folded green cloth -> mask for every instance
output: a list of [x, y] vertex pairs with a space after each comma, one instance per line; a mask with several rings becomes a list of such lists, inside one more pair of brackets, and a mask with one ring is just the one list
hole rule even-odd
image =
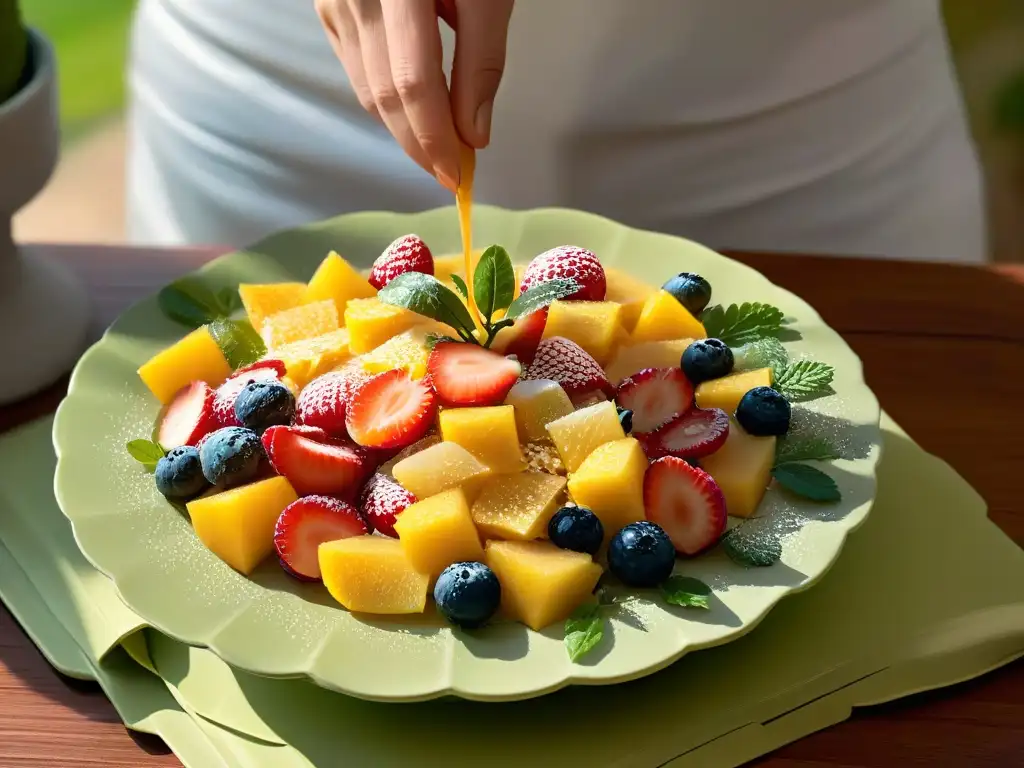
[[664, 766], [734, 766], [847, 717], [853, 706], [875, 703], [973, 677], [1024, 654], [1024, 553], [986, 518], [984, 502], [947, 465], [923, 452], [890, 420], [883, 419], [884, 447], [876, 506], [863, 527], [851, 536], [839, 561], [817, 587], [785, 599], [752, 633], [726, 646], [692, 653], [660, 673], [626, 684], [594, 688], [577, 687], [525, 702], [486, 704], [449, 700], [416, 704], [372, 704], [321, 689], [303, 680], [272, 680], [231, 669], [208, 651], [183, 645], [152, 630], [120, 602], [111, 583], [86, 562], [53, 498], [49, 419], [0, 437], [0, 543], [0, 595], [53, 665], [70, 675], [98, 680], [129, 727], [161, 734], [185, 765], [289, 768], [303, 766], [476, 766], [484, 759], [493, 766], [580, 764], [621, 768]]

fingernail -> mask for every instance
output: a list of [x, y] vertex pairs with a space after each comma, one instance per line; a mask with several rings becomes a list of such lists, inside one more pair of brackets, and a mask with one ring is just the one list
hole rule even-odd
[[485, 101], [478, 109], [475, 116], [474, 127], [478, 134], [486, 145], [489, 141], [493, 105], [493, 101]]

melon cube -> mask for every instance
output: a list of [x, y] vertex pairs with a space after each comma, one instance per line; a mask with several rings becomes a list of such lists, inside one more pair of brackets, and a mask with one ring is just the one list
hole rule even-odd
[[665, 290], [659, 290], [649, 296], [645, 302], [631, 336], [632, 343], [676, 339], [681, 337], [705, 338], [707, 334], [702, 324], [677, 300]]
[[466, 496], [461, 489], [455, 488], [410, 504], [398, 517], [394, 527], [408, 559], [418, 571], [436, 579], [445, 568], [452, 563], [481, 561], [483, 556], [479, 535], [473, 521]]
[[754, 515], [771, 481], [771, 473], [774, 463], [777, 439], [773, 436], [751, 436], [733, 419], [726, 441], [718, 451], [700, 460], [702, 468], [709, 473], [719, 486], [725, 497], [728, 514], [744, 518]]
[[682, 355], [693, 339], [674, 339], [668, 340], [627, 344], [619, 347], [611, 361], [606, 367], [606, 374], [609, 381], [616, 386], [627, 377], [647, 368], [674, 368], [680, 366]]
[[287, 370], [287, 377], [299, 387], [304, 387], [309, 381], [335, 368], [350, 359], [351, 355], [349, 347], [349, 333], [347, 329], [341, 328], [326, 334], [286, 344], [273, 350], [272, 354], [283, 361]]
[[574, 408], [568, 396], [560, 385], [553, 380], [538, 379], [518, 381], [511, 389], [505, 399], [505, 404], [513, 407], [516, 424], [521, 442], [548, 440], [546, 427], [550, 422], [572, 413]]
[[403, 308], [384, 303], [375, 297], [349, 300], [344, 315], [344, 325], [350, 330], [350, 345], [353, 353], [358, 354], [369, 352], [383, 344], [390, 339], [414, 326], [423, 322], [423, 317]]
[[550, 305], [548, 316], [543, 333], [543, 338], [564, 337], [574, 341], [602, 365], [607, 361], [615, 344], [619, 340], [621, 331], [621, 305], [608, 301], [566, 301], [556, 300]]
[[319, 544], [318, 558], [324, 584], [333, 598], [349, 611], [373, 614], [411, 614], [425, 611], [430, 576], [416, 571], [399, 540], [382, 536], [364, 535]]
[[266, 317], [295, 307], [302, 303], [306, 292], [306, 284], [298, 282], [288, 282], [284, 283], [260, 284], [239, 284], [238, 292], [249, 321], [256, 330], [261, 328]]
[[736, 373], [720, 378], [700, 383], [695, 390], [695, 398], [697, 406], [701, 408], [720, 408], [729, 414], [733, 414], [744, 394], [754, 388], [762, 386], [772, 386], [772, 368], [763, 368], [745, 372]]
[[326, 300], [320, 302], [301, 305], [269, 316], [264, 320], [260, 333], [267, 347], [271, 351], [290, 343], [316, 337], [338, 330], [340, 326], [337, 311], [333, 302]]
[[212, 387], [217, 387], [233, 372], [207, 326], [195, 330], [169, 347], [161, 351], [139, 368], [137, 374], [162, 404], [168, 404], [182, 388], [194, 381], [203, 381]]
[[622, 304], [622, 310], [620, 314], [620, 321], [626, 331], [631, 332], [635, 326], [642, 310], [644, 304], [648, 297], [656, 292], [656, 288], [634, 277], [629, 273], [619, 269], [609, 267], [605, 267], [606, 280], [607, 286], [605, 300]]
[[503, 611], [510, 617], [538, 631], [556, 622], [566, 619], [578, 606], [592, 598], [592, 594], [602, 573], [602, 568], [587, 554], [560, 549], [549, 542], [537, 541], [506, 541], [492, 540], [487, 542], [485, 550], [485, 562], [495, 573], [501, 586]]
[[568, 487], [575, 503], [590, 508], [602, 522], [607, 539], [625, 525], [642, 520], [645, 516], [643, 493], [644, 476], [648, 467], [647, 457], [636, 438], [628, 437], [601, 445], [592, 452], [569, 478]]
[[626, 437], [619, 420], [617, 411], [613, 402], [603, 401], [578, 410], [548, 424], [547, 430], [559, 453], [565, 466], [570, 473], [575, 472], [596, 448], [606, 443], [622, 439]]
[[519, 442], [514, 409], [511, 405], [486, 407], [462, 408], [445, 408], [439, 414], [439, 426], [443, 440], [457, 443], [467, 450], [495, 473], [502, 474], [521, 472], [526, 468]]
[[366, 278], [361, 274], [336, 252], [331, 251], [321, 263], [309, 282], [304, 295], [303, 303], [314, 303], [330, 299], [335, 305], [338, 319], [343, 318], [348, 302], [354, 299], [370, 298], [376, 296], [376, 291]]
[[196, 535], [208, 549], [233, 568], [246, 576], [274, 550], [274, 527], [283, 509], [299, 497], [285, 477], [276, 476], [271, 478], [199, 498], [188, 503], [187, 507]]
[[391, 469], [392, 475], [397, 482], [419, 499], [425, 499], [451, 489], [485, 479], [491, 475], [491, 470], [463, 447], [454, 442], [440, 442], [399, 461]]
[[477, 498], [472, 507], [472, 519], [483, 536], [489, 538], [528, 540], [547, 537], [547, 524], [564, 500], [565, 477], [539, 472], [523, 472], [515, 475], [493, 477], [484, 483]]

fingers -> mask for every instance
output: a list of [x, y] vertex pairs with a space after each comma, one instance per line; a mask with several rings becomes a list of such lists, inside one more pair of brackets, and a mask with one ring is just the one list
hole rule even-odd
[[478, 149], [486, 147], [490, 140], [490, 126], [493, 103], [505, 66], [507, 34], [514, 0], [455, 0], [457, 15], [456, 45], [452, 73], [451, 106], [456, 127], [464, 140]]
[[354, 20], [345, 2], [337, 0], [317, 0], [316, 9], [333, 50], [344, 68], [354, 92], [361, 106], [374, 117], [380, 118], [372, 92], [369, 87], [362, 61]]

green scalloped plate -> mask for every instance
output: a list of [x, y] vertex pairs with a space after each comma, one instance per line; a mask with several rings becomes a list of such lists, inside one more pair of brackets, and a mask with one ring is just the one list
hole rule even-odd
[[[847, 536], [867, 517], [875, 494], [875, 471], [880, 451], [879, 404], [864, 382], [860, 360], [802, 299], [772, 284], [757, 272], [693, 242], [626, 227], [598, 216], [570, 210], [544, 209], [516, 212], [479, 205], [473, 214], [477, 245], [502, 243], [518, 263], [558, 244], [574, 243], [594, 250], [606, 265], [619, 267], [655, 285], [680, 271], [697, 271], [712, 281], [716, 303], [759, 301], [775, 304], [787, 314], [800, 338], [786, 343], [792, 357], [812, 357], [835, 366], [834, 394], [799, 407], [794, 416], [795, 429], [828, 436], [842, 445], [844, 458], [823, 467], [839, 484], [843, 501], [828, 506], [796, 500], [778, 489], [770, 489], [752, 526], [782, 538], [783, 559], [769, 568], [743, 568], [717, 549], [695, 560], [678, 560], [676, 572], [702, 579], [714, 588], [711, 611], [675, 608], [653, 599], [634, 601], [614, 615], [599, 646], [579, 663], [569, 662], [560, 625], [537, 633], [515, 623], [497, 623], [471, 634], [446, 627], [434, 616], [380, 620], [351, 614], [332, 602], [322, 585], [296, 583], [270, 558], [248, 579], [233, 571], [199, 543], [187, 520], [156, 492], [151, 478], [124, 451], [129, 439], [149, 436], [159, 406], [135, 373], [139, 365], [185, 332], [161, 314], [154, 295], [127, 310], [77, 364], [53, 429], [57, 455], [56, 496], [87, 559], [113, 580], [126, 604], [157, 629], [180, 641], [212, 649], [231, 665], [261, 675], [279, 677], [306, 676], [321, 686], [375, 701], [418, 701], [449, 695], [490, 702], [531, 698], [571, 684], [610, 685], [650, 674], [692, 651], [729, 642], [751, 630], [785, 596], [815, 584], [838, 557]], [[274, 235], [248, 249], [219, 258], [196, 274], [211, 287], [307, 278], [331, 248], [366, 267], [390, 241], [403, 234], [417, 231], [436, 253], [460, 252], [456, 213], [452, 207], [411, 215], [374, 212], [348, 215]]]

